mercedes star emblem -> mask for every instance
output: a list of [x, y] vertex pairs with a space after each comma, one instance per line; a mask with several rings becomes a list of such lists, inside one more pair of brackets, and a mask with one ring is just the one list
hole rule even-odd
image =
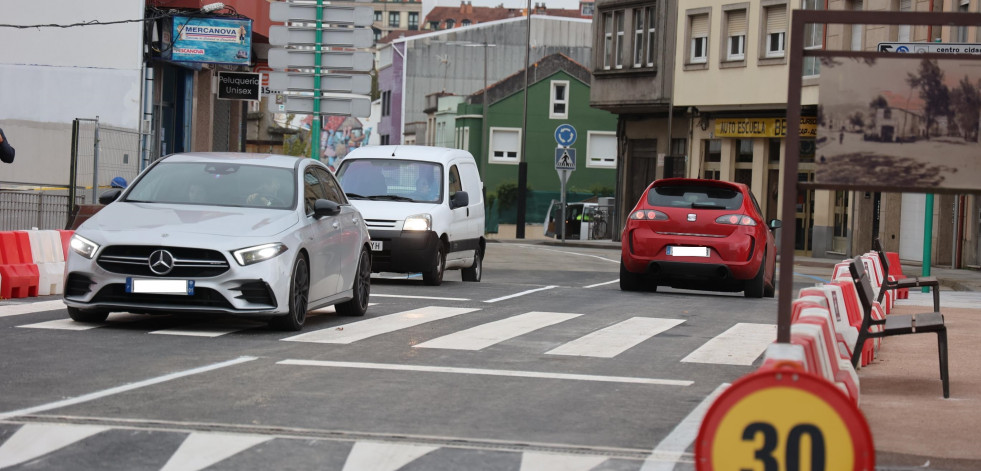
[[149, 267], [152, 272], [159, 275], [166, 275], [173, 269], [175, 260], [172, 254], [166, 250], [157, 250], [150, 254], [148, 261]]

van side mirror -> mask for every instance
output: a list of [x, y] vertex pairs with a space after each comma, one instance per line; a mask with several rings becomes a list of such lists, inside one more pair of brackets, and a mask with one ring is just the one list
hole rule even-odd
[[469, 206], [469, 197], [467, 192], [463, 191], [458, 191], [452, 195], [450, 199], [450, 208], [453, 209], [461, 207]]
[[775, 230], [782, 227], [782, 224], [780, 220], [776, 219], [772, 219], [771, 221], [770, 219], [768, 226], [771, 230]]
[[103, 205], [107, 205], [115, 201], [119, 197], [123, 190], [118, 188], [114, 188], [104, 192], [100, 194], [98, 198], [98, 202]]
[[314, 217], [319, 219], [319, 218], [327, 216], [333, 216], [340, 213], [340, 205], [332, 201], [324, 199], [317, 199], [314, 203]]

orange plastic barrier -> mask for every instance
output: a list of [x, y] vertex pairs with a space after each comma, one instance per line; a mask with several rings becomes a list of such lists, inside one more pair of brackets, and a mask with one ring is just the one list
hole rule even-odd
[[32, 262], [30, 240], [27, 233], [7, 231], [8, 232], [0, 232], [0, 297], [7, 299], [37, 296], [40, 276], [38, 266]]

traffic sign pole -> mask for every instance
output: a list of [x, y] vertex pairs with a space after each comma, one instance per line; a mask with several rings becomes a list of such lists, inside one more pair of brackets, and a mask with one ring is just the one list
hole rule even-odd
[[315, 160], [320, 160], [320, 143], [322, 131], [320, 111], [320, 96], [322, 55], [320, 53], [322, 49], [323, 19], [323, 0], [317, 0], [317, 10], [315, 41], [314, 88], [317, 92], [314, 94], [313, 107], [313, 116], [311, 128], [311, 158]]

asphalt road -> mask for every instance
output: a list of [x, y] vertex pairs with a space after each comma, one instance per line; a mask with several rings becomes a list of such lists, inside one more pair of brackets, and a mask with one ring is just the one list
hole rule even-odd
[[[776, 299], [746, 299], [741, 294], [660, 289], [656, 292], [621, 292], [617, 286], [619, 251], [496, 242], [488, 246], [482, 283], [462, 283], [458, 270], [449, 272], [441, 287], [424, 286], [418, 277], [377, 277], [372, 280], [371, 305], [365, 318], [341, 317], [330, 309], [314, 312], [300, 334], [272, 331], [259, 322], [225, 317], [206, 318], [112, 314], [104, 324], [72, 323], [58, 297], [0, 301], [0, 385], [0, 469], [194, 470], [327, 469], [374, 470], [693, 469], [691, 450], [701, 412], [720, 387], [755, 369], [765, 345], [775, 339]], [[815, 282], [804, 274], [794, 284], [804, 286]]]

